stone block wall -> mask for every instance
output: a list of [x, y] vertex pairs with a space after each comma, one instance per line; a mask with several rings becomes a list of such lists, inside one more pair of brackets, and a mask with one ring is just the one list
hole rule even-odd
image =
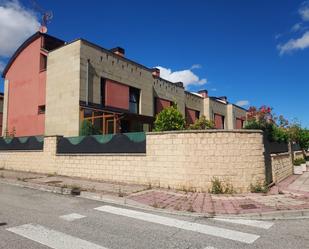
[[56, 173], [60, 175], [82, 177], [92, 179], [143, 184], [150, 184], [154, 186], [168, 187], [182, 189], [193, 189], [207, 191], [210, 187], [212, 178], [217, 177], [223, 181], [229, 182], [239, 193], [248, 191], [251, 183], [261, 182], [265, 181], [265, 166], [263, 136], [262, 131], [228, 131], [211, 130], [207, 131], [197, 131], [150, 133], [146, 134], [146, 154], [87, 154], [61, 155], [56, 152], [57, 137], [44, 137], [44, 151], [32, 152], [0, 151], [0, 166], [7, 169], [46, 173]]
[[274, 183], [278, 183], [283, 180], [289, 176], [293, 174], [293, 164], [291, 155], [290, 151], [285, 153], [273, 154], [271, 155], [272, 169], [273, 181]]

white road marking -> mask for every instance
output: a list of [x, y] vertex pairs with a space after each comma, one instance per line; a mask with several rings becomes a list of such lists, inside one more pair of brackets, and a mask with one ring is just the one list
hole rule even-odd
[[268, 229], [273, 226], [274, 223], [270, 222], [262, 221], [253, 220], [235, 219], [216, 218], [215, 218], [214, 219], [214, 220], [221, 221], [225, 222], [238, 224], [250, 226], [264, 229]]
[[203, 249], [217, 249], [217, 248], [210, 246], [207, 247]]
[[149, 222], [155, 223], [168, 226], [190, 231], [202, 233], [208, 235], [224, 238], [245, 243], [250, 244], [252, 243], [260, 237], [259, 235], [252, 234], [240, 232], [232, 230], [201, 224], [165, 217], [148, 213], [126, 209], [109, 206], [102, 206], [94, 209], [100, 211], [101, 211], [113, 214], [118, 215], [124, 216]]
[[36, 224], [26, 224], [23, 225], [6, 229], [11, 232], [31, 240], [54, 249], [73, 249], [71, 248], [78, 249], [108, 249], [106, 248], [79, 238], [56, 231]]
[[60, 218], [67, 221], [73, 221], [79, 219], [87, 217], [76, 213], [70, 213], [72, 214], [65, 215], [58, 217]]

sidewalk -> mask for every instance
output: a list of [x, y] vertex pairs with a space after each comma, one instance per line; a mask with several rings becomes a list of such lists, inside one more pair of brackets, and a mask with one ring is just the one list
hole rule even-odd
[[93, 199], [104, 200], [108, 199], [116, 203], [124, 204], [129, 203], [134, 206], [154, 208], [172, 212], [178, 211], [203, 215], [207, 216], [234, 215], [266, 214], [269, 212], [286, 211], [290, 210], [297, 211], [309, 209], [309, 171], [300, 176], [293, 175], [271, 189], [268, 194], [257, 194], [251, 193], [245, 194], [223, 195], [213, 195], [208, 193], [190, 192], [153, 188], [151, 186], [130, 184], [122, 184], [110, 182], [98, 181], [93, 181], [85, 179], [52, 175], [36, 174], [32, 173], [3, 170], [0, 169], [0, 182], [2, 182], [64, 194], [70, 194], [72, 189], [76, 190], [84, 197]]

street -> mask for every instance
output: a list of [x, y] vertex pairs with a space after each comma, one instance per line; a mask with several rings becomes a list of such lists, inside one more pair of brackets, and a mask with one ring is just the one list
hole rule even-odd
[[175, 248], [226, 249], [257, 248], [300, 249], [309, 248], [309, 219], [266, 221], [219, 220], [171, 215], [149, 212], [141, 210], [135, 210], [102, 202], [93, 201], [77, 197], [60, 195], [3, 184], [0, 184], [0, 223], [7, 223], [0, 226], [0, 248], [7, 249], [45, 248], [66, 249], [70, 248], [77, 249], [87, 249], [92, 248], [96, 249], [139, 248]]

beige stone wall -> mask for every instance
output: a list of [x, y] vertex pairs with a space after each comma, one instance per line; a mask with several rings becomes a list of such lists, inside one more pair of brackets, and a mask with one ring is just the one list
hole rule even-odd
[[203, 98], [191, 93], [187, 92], [185, 92], [185, 106], [188, 108], [199, 111], [201, 116], [204, 112], [203, 103]]
[[294, 154], [294, 159], [303, 159], [304, 157], [303, 152], [301, 151], [295, 151], [293, 152]]
[[46, 103], [45, 126], [45, 135], [54, 135], [75, 136], [79, 135], [79, 96], [80, 74], [80, 40], [67, 45], [48, 54], [46, 93]]
[[232, 104], [228, 104], [227, 107], [227, 118], [226, 116], [227, 124], [227, 129], [236, 129], [236, 119], [239, 118], [246, 118], [246, 111], [243, 109], [237, 106]]
[[140, 114], [148, 116], [153, 116], [154, 111], [153, 106], [153, 89], [154, 79], [149, 69], [142, 67], [140, 67], [106, 50], [100, 48], [82, 40], [81, 43], [81, 51], [80, 86], [80, 100], [86, 101], [87, 66], [87, 60], [89, 60], [89, 101], [97, 104], [101, 103], [100, 97], [101, 93], [100, 88], [100, 81], [101, 77], [110, 79], [136, 88], [141, 89], [140, 104]]
[[289, 176], [293, 174], [293, 165], [290, 151], [286, 153], [274, 154], [271, 155], [272, 170], [273, 180], [274, 183], [278, 183], [283, 180]]
[[3, 109], [3, 114], [2, 127], [2, 131], [0, 131], [2, 136], [4, 135], [4, 131], [6, 130], [7, 126], [7, 116], [8, 102], [8, 98], [9, 94], [8, 96], [9, 86], [9, 82], [10, 81], [6, 80], [4, 82], [4, 92]]
[[0, 152], [0, 166], [9, 169], [47, 173], [56, 173], [62, 175], [82, 177], [93, 179], [156, 185], [163, 187], [195, 189], [207, 191], [210, 187], [211, 179], [215, 176], [232, 184], [238, 192], [248, 191], [250, 184], [265, 180], [264, 146], [261, 132], [255, 131], [214, 131], [153, 133], [147, 134], [147, 153], [136, 155], [129, 154], [71, 155], [56, 155], [56, 137], [46, 137], [44, 143], [44, 152]]

